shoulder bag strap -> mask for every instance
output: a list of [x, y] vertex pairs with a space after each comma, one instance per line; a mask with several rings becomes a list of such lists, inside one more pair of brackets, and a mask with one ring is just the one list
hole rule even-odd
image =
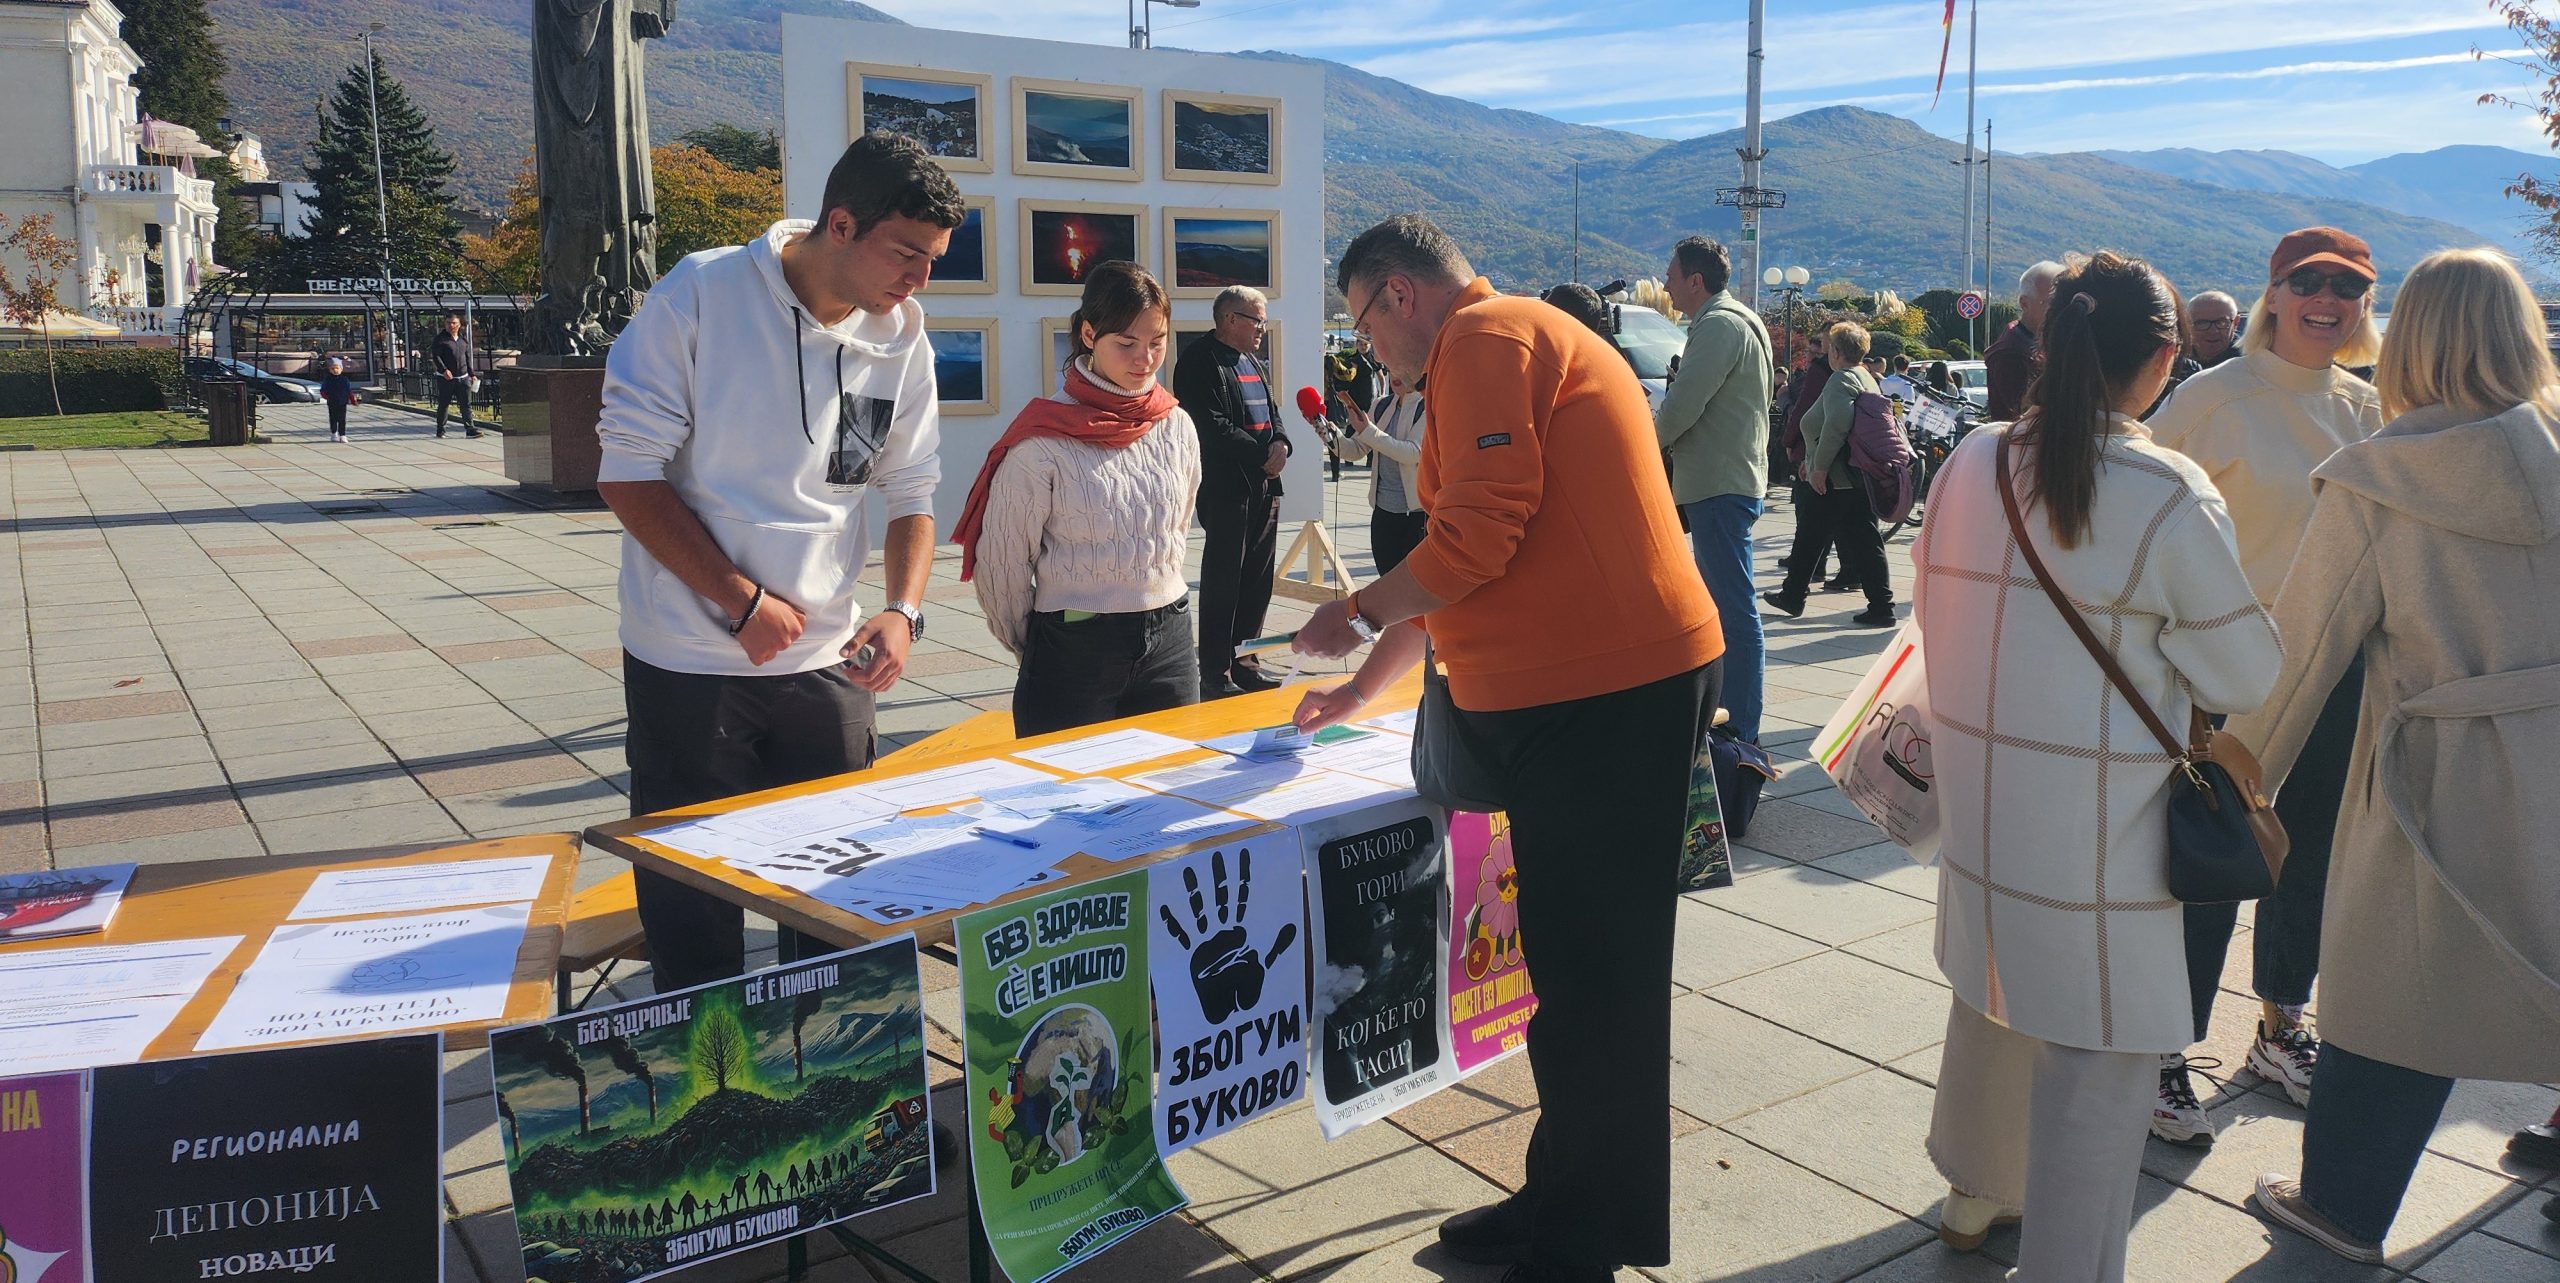
[[2087, 651], [2170, 756], [2185, 762], [2189, 754], [2153, 711], [2091, 629], [2085, 619], [2051, 577], [2026, 530], [2014, 490], [2010, 458], [2011, 432], [2004, 431], [1998, 445], [1996, 460], [1997, 485], [2010, 532], [2032, 574]]

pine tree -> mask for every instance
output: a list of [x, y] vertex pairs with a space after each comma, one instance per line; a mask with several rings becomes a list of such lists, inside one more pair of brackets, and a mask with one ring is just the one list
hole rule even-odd
[[315, 247], [338, 245], [372, 256], [380, 239], [374, 164], [374, 106], [379, 104], [382, 171], [389, 193], [389, 256], [395, 276], [421, 277], [451, 274], [461, 261], [460, 230], [450, 186], [457, 163], [439, 144], [432, 125], [395, 78], [383, 69], [378, 52], [373, 59], [374, 97], [369, 99], [366, 69], [361, 63], [350, 67], [318, 110], [318, 131], [311, 144], [310, 179], [319, 189], [308, 224]]
[[[126, 15], [122, 35], [144, 64], [134, 80], [143, 113], [195, 130], [210, 146], [228, 146], [220, 124], [233, 111], [223, 84], [229, 65], [216, 36], [206, 0], [123, 0], [120, 6]], [[212, 182], [219, 214], [214, 252], [217, 263], [242, 267], [259, 253], [252, 214], [243, 208], [238, 170], [225, 158], [200, 161], [198, 174]]]

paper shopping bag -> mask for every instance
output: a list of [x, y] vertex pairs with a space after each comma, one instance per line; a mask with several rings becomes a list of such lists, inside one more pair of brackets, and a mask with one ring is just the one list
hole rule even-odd
[[1934, 864], [1940, 840], [1941, 814], [1933, 774], [1922, 639], [1915, 625], [1908, 622], [1813, 741], [1815, 758], [1845, 796], [1918, 864]]

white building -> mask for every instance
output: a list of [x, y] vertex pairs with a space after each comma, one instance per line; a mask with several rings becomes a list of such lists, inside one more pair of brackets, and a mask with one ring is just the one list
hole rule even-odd
[[[179, 157], [219, 155], [187, 130], [163, 124], [151, 129], [147, 154], [133, 78], [141, 63], [119, 34], [125, 16], [108, 0], [0, 0], [0, 120], [7, 136], [0, 148], [0, 211], [13, 217], [51, 211], [55, 233], [77, 241], [79, 262], [62, 284], [63, 309], [118, 323], [128, 334], [176, 334], [183, 306], [212, 265], [213, 232], [219, 215], [210, 181], [189, 176], [173, 163]], [[146, 297], [146, 256], [164, 266], [156, 297]]]

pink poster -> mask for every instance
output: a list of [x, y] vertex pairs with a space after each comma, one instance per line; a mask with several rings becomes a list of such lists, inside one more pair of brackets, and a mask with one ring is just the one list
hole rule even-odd
[[0, 1080], [0, 1279], [14, 1283], [80, 1283], [86, 1276], [82, 1194], [85, 1189], [82, 1105], [83, 1075], [73, 1073]]
[[1456, 1061], [1462, 1073], [1469, 1073], [1526, 1046], [1528, 1024], [1537, 1004], [1524, 958], [1518, 912], [1518, 879], [1514, 866], [1507, 816], [1459, 812], [1450, 815], [1451, 928], [1448, 1003]]

